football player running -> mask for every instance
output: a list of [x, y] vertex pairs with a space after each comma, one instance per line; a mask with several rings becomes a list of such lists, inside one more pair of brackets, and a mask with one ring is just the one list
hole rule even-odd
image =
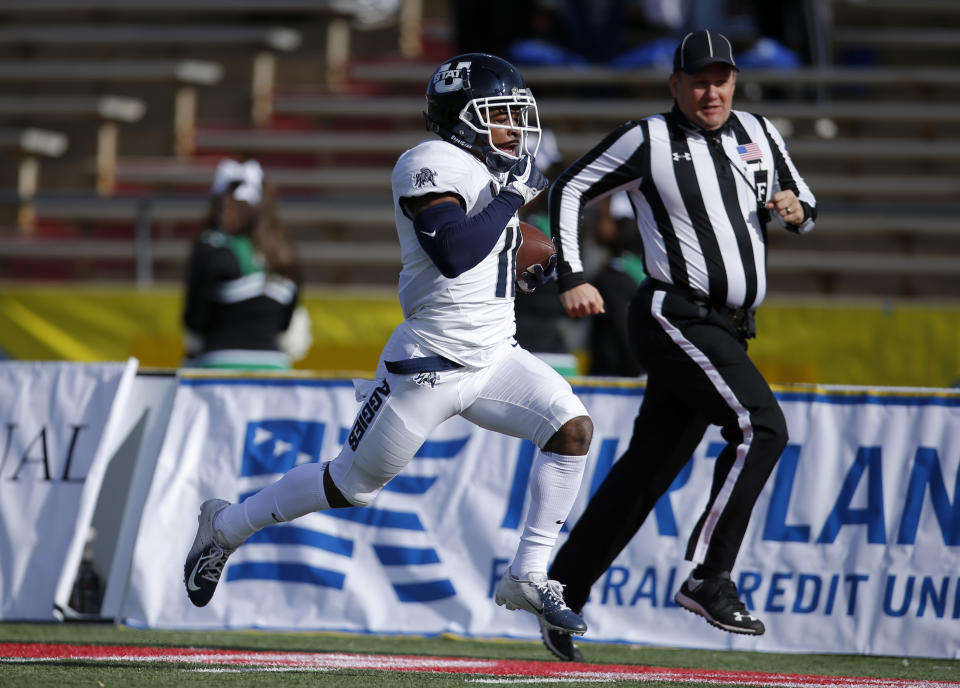
[[[548, 559], [578, 492], [594, 426], [585, 408], [561, 374], [518, 345], [514, 338], [515, 257], [521, 241], [516, 212], [549, 186], [534, 164], [540, 131], [536, 102], [516, 69], [505, 60], [486, 54], [473, 53], [456, 56], [436, 69], [427, 86], [426, 128], [440, 137], [424, 141], [401, 155], [391, 176], [402, 263], [398, 292], [404, 318], [383, 348], [374, 380], [356, 385], [363, 404], [342, 451], [330, 462], [299, 464], [274, 483], [236, 505], [212, 498], [201, 505], [198, 533], [185, 563], [185, 581], [191, 602], [201, 607], [210, 601], [228, 556], [257, 530], [319, 510], [369, 505], [388, 481], [406, 466], [431, 432], [445, 420], [457, 414], [484, 428], [532, 441], [540, 448], [530, 474], [530, 504], [515, 556], [495, 588], [496, 604], [535, 613], [543, 627], [573, 634], [584, 634], [587, 624], [564, 603], [561, 586], [546, 577]], [[528, 291], [555, 275], [550, 271], [522, 274], [519, 287]]]

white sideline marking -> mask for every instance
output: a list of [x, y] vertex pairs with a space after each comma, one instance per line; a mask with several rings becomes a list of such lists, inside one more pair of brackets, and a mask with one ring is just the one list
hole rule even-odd
[[60, 661], [66, 659], [90, 662], [167, 663], [186, 665], [204, 664], [209, 666], [182, 666], [183, 672], [226, 673], [283, 672], [298, 671], [327, 672], [344, 669], [406, 671], [459, 674], [461, 682], [498, 684], [585, 683], [635, 683], [668, 682], [683, 684], [727, 685], [790, 688], [960, 688], [960, 682], [873, 677], [834, 676], [745, 671], [651, 667], [632, 665], [598, 665], [528, 660], [503, 660], [445, 657], [380, 655], [361, 655], [346, 653], [255, 651], [203, 648], [172, 648], [141, 646], [110, 646], [28, 643], [0, 643], [0, 664]]

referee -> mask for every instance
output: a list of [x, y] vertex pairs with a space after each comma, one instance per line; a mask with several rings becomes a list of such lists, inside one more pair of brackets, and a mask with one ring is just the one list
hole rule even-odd
[[[598, 489], [555, 559], [549, 576], [565, 585], [566, 603], [579, 613], [591, 588], [636, 533], [655, 504], [684, 466], [711, 424], [720, 425], [726, 445], [716, 462], [709, 499], [689, 538], [685, 558], [697, 564], [676, 594], [675, 602], [721, 629], [736, 633], [761, 635], [765, 625], [740, 602], [731, 574], [755, 502], [788, 439], [784, 416], [766, 381], [747, 355], [747, 340], [755, 336], [754, 311], [766, 296], [766, 226], [772, 217], [795, 234], [811, 231], [816, 215], [815, 198], [795, 168], [779, 132], [765, 117], [731, 109], [737, 70], [729, 40], [719, 33], [703, 29], [686, 35], [676, 49], [669, 84], [675, 102], [672, 111], [623, 124], [565, 170], [550, 189], [549, 208], [552, 235], [558, 239], [560, 300], [571, 317], [604, 313], [604, 303], [596, 288], [585, 280], [579, 249], [581, 217], [585, 204], [624, 189], [632, 203], [642, 243], [647, 280], [638, 288], [627, 311], [632, 345], [649, 378], [629, 445]], [[546, 646], [561, 659], [578, 660], [583, 657], [570, 636], [543, 629]]]

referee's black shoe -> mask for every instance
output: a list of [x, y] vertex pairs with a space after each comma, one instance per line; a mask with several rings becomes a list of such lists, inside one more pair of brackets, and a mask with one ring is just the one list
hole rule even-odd
[[550, 628], [546, 623], [540, 620], [540, 624], [543, 641], [548, 650], [561, 660], [576, 662], [582, 662], [584, 658], [580, 650], [573, 642], [573, 636], [569, 633], [567, 633]]
[[762, 635], [766, 630], [761, 620], [750, 613], [738, 597], [736, 587], [728, 572], [725, 571], [702, 580], [695, 578], [692, 573], [683, 584], [674, 597], [676, 603], [691, 612], [700, 615], [715, 627], [734, 633], [750, 635]]

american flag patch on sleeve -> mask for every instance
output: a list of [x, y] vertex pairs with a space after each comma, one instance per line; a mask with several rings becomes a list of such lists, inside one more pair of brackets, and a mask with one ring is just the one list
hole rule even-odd
[[737, 151], [741, 159], [747, 163], [763, 159], [762, 158], [762, 150], [758, 144], [754, 142], [750, 142], [746, 144], [737, 146]]

